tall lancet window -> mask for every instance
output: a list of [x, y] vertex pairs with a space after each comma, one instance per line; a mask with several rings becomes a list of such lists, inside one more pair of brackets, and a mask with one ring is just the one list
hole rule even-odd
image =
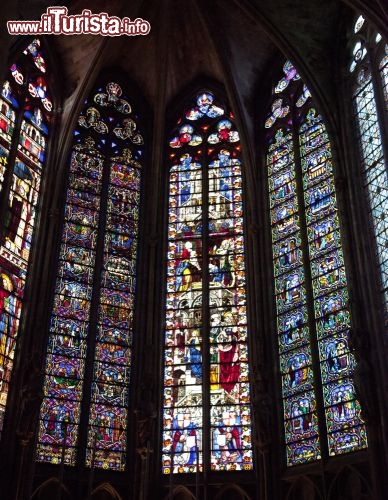
[[168, 234], [164, 373], [163, 446], [163, 473], [169, 474], [204, 471], [252, 470], [251, 417], [248, 371], [247, 318], [246, 310], [243, 217], [242, 170], [239, 138], [232, 112], [210, 92], [203, 91], [198, 94], [179, 119], [170, 139], [168, 162], [169, 171]]
[[355, 364], [354, 357], [349, 348], [349, 331], [351, 323], [344, 259], [341, 244], [341, 234], [334, 183], [331, 148], [325, 125], [315, 106], [308, 89], [289, 60], [284, 67], [284, 75], [274, 89], [271, 111], [265, 123], [267, 131], [267, 165], [272, 233], [278, 340], [284, 419], [285, 446], [288, 465], [300, 464], [365, 448], [367, 444], [365, 427], [361, 417], [361, 411], [352, 380]]
[[369, 197], [370, 207], [370, 214], [375, 233], [377, 254], [380, 267], [381, 280], [380, 285], [385, 306], [386, 324], [388, 325], [388, 182], [388, 122], [387, 118], [388, 104], [388, 43], [360, 15], [354, 26], [354, 36], [352, 60], [350, 63], [349, 70], [353, 85], [353, 101], [364, 174], [364, 185]]
[[7, 400], [8, 388], [12, 372], [20, 319], [22, 314], [26, 281], [29, 269], [29, 258], [39, 204], [39, 197], [42, 173], [46, 162], [46, 149], [52, 118], [53, 105], [48, 88], [47, 78], [49, 77], [44, 55], [39, 39], [35, 39], [16, 56], [1, 87], [0, 102], [0, 209], [1, 213], [0, 232], [0, 432], [2, 427]]
[[77, 462], [77, 445], [82, 442], [86, 449], [78, 449], [78, 460], [94, 467], [124, 470], [126, 463], [126, 443], [134, 305], [140, 193], [141, 167], [143, 151], [143, 138], [138, 129], [136, 114], [132, 111], [129, 100], [116, 80], [107, 80], [92, 93], [85, 103], [75, 130], [68, 174], [68, 182], [58, 269], [49, 336], [45, 371], [44, 398], [41, 408], [37, 453], [38, 461], [73, 465]]

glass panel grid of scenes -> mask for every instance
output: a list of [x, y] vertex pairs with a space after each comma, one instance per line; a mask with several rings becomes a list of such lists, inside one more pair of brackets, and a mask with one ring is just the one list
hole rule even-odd
[[164, 360], [165, 372], [163, 435], [163, 473], [182, 473], [202, 470], [203, 464], [202, 450], [203, 430], [203, 369], [202, 360], [203, 338], [202, 311], [203, 282], [202, 273], [202, 168], [198, 162], [192, 161], [190, 154], [186, 154], [170, 169], [169, 186], [169, 209], [166, 313], [165, 348]]
[[106, 216], [103, 240], [102, 270], [99, 279], [99, 290], [98, 321], [94, 333], [95, 347], [86, 455], [86, 465], [95, 468], [125, 470], [126, 464], [127, 429], [130, 383], [132, 335], [135, 297], [135, 285], [141, 181], [141, 164], [137, 161], [143, 154], [143, 137], [139, 132], [129, 101], [124, 98], [122, 88], [116, 82], [110, 82], [104, 87], [100, 87], [93, 98], [93, 106], [87, 108], [85, 114], [80, 116], [79, 123], [82, 128], [92, 128], [103, 137], [108, 133], [108, 138], [101, 139], [102, 145], [110, 144]]
[[272, 230], [278, 336], [283, 402], [285, 434], [288, 465], [294, 465], [320, 459], [320, 449], [316, 402], [310, 345], [310, 338], [306, 300], [298, 207], [292, 134], [280, 128], [276, 133], [269, 147], [267, 158], [267, 163], [269, 186], [270, 211]]
[[135, 293], [135, 281], [140, 195], [140, 164], [132, 160], [129, 165], [116, 162], [111, 164], [107, 214], [107, 223], [104, 248], [104, 262], [101, 280], [100, 302], [93, 382], [92, 387], [92, 398], [86, 465], [108, 469], [124, 470], [126, 461], [127, 406], [128, 408], [133, 318], [133, 309]]
[[[163, 470], [165, 474], [202, 471], [204, 460], [202, 453], [203, 441], [207, 442], [211, 452], [210, 461], [211, 469], [221, 471], [252, 469], [251, 430], [250, 419], [247, 340], [241, 165], [238, 159], [239, 147], [239, 136], [233, 125], [233, 116], [217, 104], [212, 93], [203, 92], [197, 96], [196, 105], [185, 113], [185, 119], [191, 122], [179, 126], [169, 144], [172, 149], [183, 148], [179, 157], [172, 151], [169, 188], [169, 207], [166, 322], [163, 457]], [[204, 335], [210, 344], [210, 367], [208, 385], [210, 389], [210, 435], [203, 436], [203, 421], [209, 419], [203, 408], [203, 372], [202, 357]], [[205, 332], [202, 317], [204, 307], [209, 309], [210, 332]], [[203, 248], [203, 220], [208, 220], [206, 239], [208, 248]], [[203, 196], [206, 196], [207, 214], [203, 214]], [[208, 285], [207, 291], [203, 289], [204, 276]], [[206, 194], [202, 180], [206, 174]], [[203, 268], [203, 261], [208, 261], [208, 269]], [[209, 302], [203, 305], [204, 295]], [[205, 171], [203, 164], [209, 165]], [[206, 139], [207, 147], [202, 146]]]
[[214, 161], [210, 162], [208, 170], [209, 198], [209, 248], [208, 252], [209, 272], [210, 342], [210, 389], [211, 459], [211, 470], [252, 470], [251, 420], [247, 334], [245, 262], [244, 253], [242, 189], [241, 166], [238, 158], [231, 158], [229, 150], [221, 150]]
[[66, 464], [75, 465], [78, 430], [87, 344], [90, 303], [95, 260], [100, 200], [102, 183], [103, 159], [96, 151], [76, 146], [71, 160], [69, 189], [68, 187], [58, 275], [50, 331], [49, 350], [46, 362], [46, 377], [44, 387], [44, 400], [41, 408], [37, 455], [39, 461], [60, 463], [63, 457]]
[[[354, 355], [350, 352], [348, 335], [350, 326], [347, 285], [343, 256], [341, 246], [341, 237], [337, 209], [337, 205], [331, 161], [331, 152], [327, 133], [321, 117], [311, 107], [300, 130], [300, 142], [304, 187], [304, 196], [309, 246], [310, 262], [321, 369], [321, 374], [328, 435], [329, 455], [336, 455], [363, 448], [367, 446], [365, 426], [361, 418], [361, 408], [356, 398], [352, 380], [355, 364]], [[310, 175], [313, 167], [315, 175]], [[316, 168], [319, 164], [319, 176]]]
[[[122, 89], [116, 82], [110, 82], [96, 91], [86, 103], [74, 134], [74, 144], [70, 170], [56, 294], [49, 343], [58, 358], [62, 370], [74, 364], [71, 374], [60, 378], [51, 376], [53, 362], [49, 354], [47, 361], [44, 401], [41, 410], [41, 429], [38, 448], [38, 461], [57, 462], [64, 460], [67, 465], [75, 465], [82, 397], [85, 390], [91, 392], [86, 454], [86, 466], [124, 470], [126, 463], [126, 442], [135, 284], [140, 188], [140, 164], [137, 160], [142, 156], [143, 139], [138, 131], [136, 122], [129, 116], [132, 110], [128, 101], [122, 97]], [[89, 344], [95, 347], [93, 366], [85, 367], [86, 351]], [[83, 388], [84, 372], [92, 368], [92, 387]], [[63, 432], [48, 431], [58, 421], [57, 429], [65, 427], [62, 421], [71, 423], [65, 428], [70, 430], [64, 439]], [[96, 325], [90, 318], [92, 296], [99, 300], [92, 303], [97, 309]], [[71, 375], [75, 388], [72, 392], [60, 385]], [[100, 212], [102, 200], [107, 193], [107, 208], [100, 222]], [[102, 245], [101, 262], [96, 262], [96, 253], [98, 244]], [[101, 268], [101, 276], [95, 279], [95, 268]]]

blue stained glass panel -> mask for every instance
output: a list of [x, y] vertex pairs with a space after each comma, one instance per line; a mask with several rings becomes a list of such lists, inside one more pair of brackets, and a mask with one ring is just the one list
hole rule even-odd
[[[135, 288], [137, 243], [140, 202], [141, 165], [133, 157], [141, 157], [143, 140], [134, 120], [130, 119], [131, 105], [122, 95], [122, 89], [116, 82], [110, 82], [87, 101], [78, 121], [79, 128], [75, 130], [73, 151], [70, 161], [62, 240], [46, 361], [45, 396], [41, 409], [37, 453], [37, 459], [44, 462], [59, 463], [63, 457], [66, 465], [75, 465], [82, 403], [85, 391], [91, 391], [91, 400], [87, 437], [86, 466], [124, 470], [126, 463], [126, 443]], [[87, 354], [92, 344], [94, 348], [93, 376], [90, 387], [84, 387]], [[97, 310], [97, 324], [91, 320], [90, 310]], [[97, 249], [102, 247], [102, 256], [96, 261]]]
[[[210, 468], [215, 471], [252, 470], [251, 426], [245, 283], [243, 200], [239, 138], [231, 113], [227, 114], [223, 106], [217, 104], [213, 94], [204, 91], [198, 95], [196, 105], [186, 112], [186, 119], [197, 123], [198, 129], [184, 125], [176, 130], [170, 143], [171, 149], [181, 148], [180, 155], [170, 154], [168, 234], [164, 368], [164, 403], [162, 464], [164, 474], [191, 473], [203, 470], [204, 457], [203, 452], [205, 441], [210, 452]], [[206, 374], [210, 395], [210, 412], [205, 415], [203, 404], [204, 378]], [[208, 371], [203, 364], [203, 351], [204, 335], [208, 335], [210, 343]], [[204, 133], [202, 150], [196, 149], [195, 136], [200, 128]], [[204, 418], [210, 422], [210, 435], [203, 435]], [[208, 318], [208, 329], [203, 323], [203, 314], [206, 309]]]

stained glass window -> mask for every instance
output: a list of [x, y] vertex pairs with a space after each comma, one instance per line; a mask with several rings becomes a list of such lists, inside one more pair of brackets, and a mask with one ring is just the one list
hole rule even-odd
[[48, 87], [46, 65], [40, 39], [34, 39], [15, 59], [8, 72], [1, 88], [0, 101], [0, 205], [3, 212], [0, 230], [0, 354], [0, 432], [2, 427], [7, 400], [8, 388], [12, 372], [20, 319], [22, 314], [25, 288], [29, 265], [29, 258], [37, 213], [41, 179], [46, 160], [46, 149], [52, 117], [53, 104]]
[[388, 160], [386, 153], [388, 144], [386, 140], [387, 134], [387, 122], [384, 117], [388, 108], [388, 44], [382, 39], [381, 35], [373, 30], [365, 20], [361, 27], [356, 32], [360, 38], [356, 37], [354, 41], [353, 57], [350, 66], [350, 71], [352, 80], [354, 109], [357, 127], [357, 132], [363, 167], [365, 188], [368, 194], [370, 205], [370, 216], [375, 232], [377, 256], [380, 265], [381, 289], [385, 306], [386, 321], [388, 325], [388, 172], [387, 168]]
[[[326, 455], [337, 455], [364, 448], [367, 444], [365, 427], [352, 380], [355, 364], [354, 357], [349, 348], [350, 311], [344, 260], [341, 245], [341, 235], [333, 176], [331, 148], [325, 125], [313, 102], [308, 89], [288, 60], [284, 67], [285, 75], [274, 89], [273, 103], [265, 124], [267, 131], [267, 165], [273, 249], [278, 338], [284, 419], [284, 425], [287, 465], [295, 465], [317, 460]], [[325, 437], [322, 431], [325, 425]]]
[[249, 384], [243, 217], [242, 168], [240, 157], [240, 142], [233, 115], [212, 93], [205, 90], [199, 93], [179, 120], [169, 142], [169, 192], [166, 315], [164, 338], [164, 389], [162, 466], [164, 474], [189, 473], [210, 470], [217, 471], [252, 470], [251, 415]]
[[[86, 102], [78, 119], [71, 156], [58, 270], [50, 329], [44, 383], [44, 399], [41, 407], [37, 454], [37, 459], [43, 462], [75, 464], [79, 440], [81, 412], [88, 412], [86, 466], [123, 470], [126, 463], [126, 444], [135, 287], [143, 141], [134, 112], [120, 85], [114, 81], [109, 81], [96, 89]], [[83, 383], [87, 373], [92, 373], [90, 385]], [[82, 401], [90, 401], [88, 407]]]

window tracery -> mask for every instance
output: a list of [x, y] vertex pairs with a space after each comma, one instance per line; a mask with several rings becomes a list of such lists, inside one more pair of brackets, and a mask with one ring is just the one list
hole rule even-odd
[[308, 89], [292, 69], [292, 64], [287, 60], [283, 71], [294, 76], [286, 81], [284, 77], [275, 88], [274, 99], [284, 103], [282, 109], [272, 106], [272, 110], [265, 123], [267, 130], [267, 162], [273, 249], [278, 341], [279, 349], [287, 464], [294, 465], [320, 459], [327, 452], [331, 456], [365, 448], [367, 444], [366, 433], [352, 378], [355, 366], [355, 360], [349, 345], [350, 314], [344, 258], [341, 245], [341, 234], [334, 183], [331, 148], [325, 125], [314, 104]]
[[[136, 267], [143, 145], [143, 137], [137, 126], [137, 116], [133, 114], [130, 103], [117, 82], [109, 80], [106, 85], [99, 86], [86, 102], [80, 116], [74, 133], [54, 303], [51, 318], [44, 388], [45, 395], [41, 408], [37, 455], [38, 461], [72, 465], [76, 463], [82, 412], [88, 416], [85, 462], [87, 466], [123, 470], [126, 465], [126, 449], [132, 339], [136, 281]], [[85, 385], [85, 377], [92, 380]], [[126, 129], [127, 133], [118, 132]]]
[[164, 362], [163, 453], [163, 470], [164, 474], [191, 473], [206, 470], [223, 471], [252, 469], [251, 418], [248, 372], [247, 314], [246, 316], [242, 175], [239, 138], [233, 115], [208, 90], [197, 94], [195, 106], [189, 107], [180, 119], [169, 143], [169, 201], [166, 312]]

